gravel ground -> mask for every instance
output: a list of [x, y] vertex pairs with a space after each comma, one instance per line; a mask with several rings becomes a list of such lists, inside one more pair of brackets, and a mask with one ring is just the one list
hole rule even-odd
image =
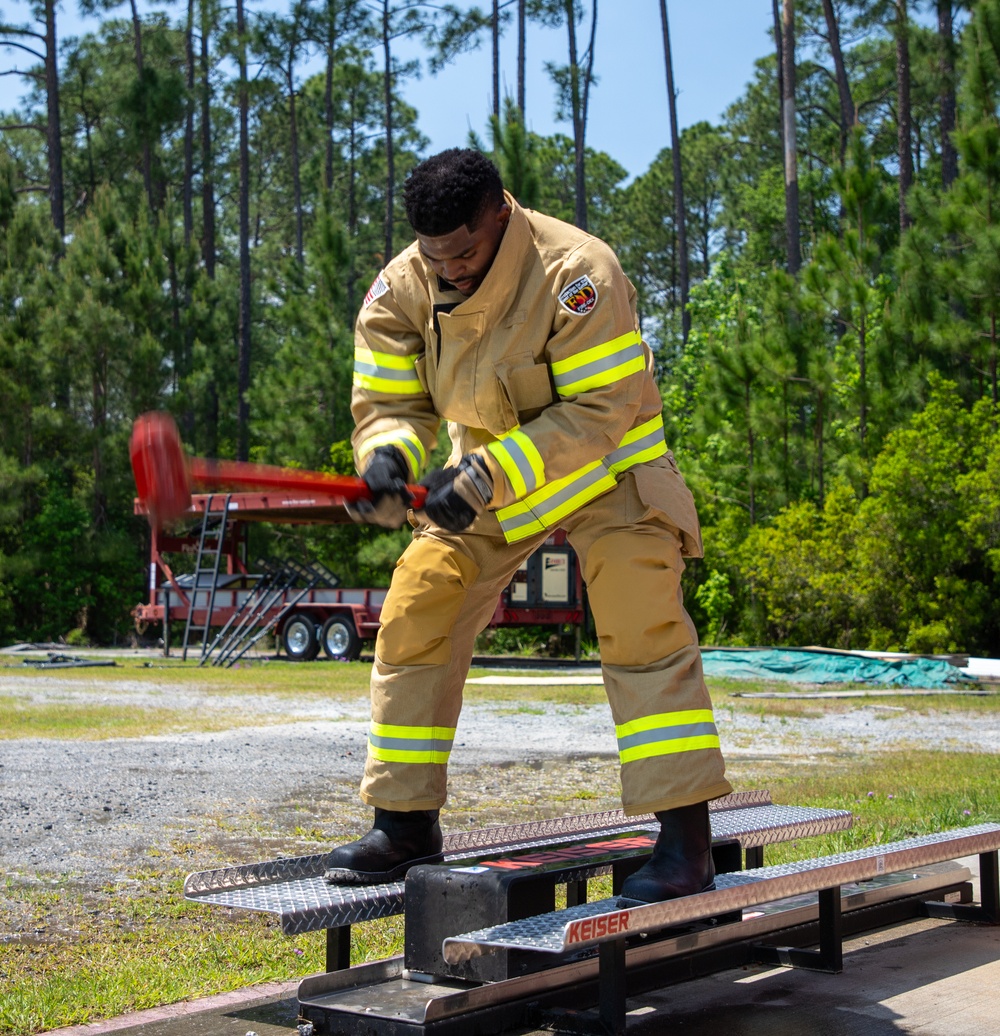
[[[241, 726], [219, 732], [96, 741], [0, 740], [0, 869], [16, 879], [74, 881], [90, 886], [132, 879], [150, 871], [191, 870], [318, 851], [366, 828], [368, 812], [357, 800], [356, 789], [363, 764], [367, 717], [367, 701], [325, 703], [266, 696], [205, 696], [165, 684], [157, 688], [120, 679], [95, 682], [93, 692], [53, 674], [43, 680], [2, 673], [0, 694], [41, 701], [71, 700], [174, 708], [188, 714], [220, 711], [232, 717], [268, 717], [267, 725]], [[464, 711], [452, 760], [451, 798], [444, 818], [446, 828], [609, 809], [619, 805], [616, 750], [608, 707], [533, 703], [469, 704]], [[926, 715], [894, 706], [864, 705], [814, 718], [760, 718], [756, 703], [744, 712], [722, 706], [717, 717], [734, 785], [755, 780], [757, 786], [795, 766], [902, 746], [1000, 752], [1000, 731], [977, 715]]]

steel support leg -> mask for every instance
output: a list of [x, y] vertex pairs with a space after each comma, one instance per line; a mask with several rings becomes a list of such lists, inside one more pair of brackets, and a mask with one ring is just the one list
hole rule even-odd
[[998, 851], [995, 850], [979, 854], [980, 886], [980, 904], [931, 901], [923, 903], [923, 911], [928, 917], [942, 918], [991, 924], [1000, 924], [1000, 877], [998, 877]]
[[603, 1030], [610, 1036], [626, 1036], [626, 947], [624, 939], [615, 939], [599, 944], [599, 1013]]
[[807, 950], [794, 947], [780, 947], [757, 944], [751, 947], [752, 959], [760, 963], [780, 965], [830, 973], [840, 973], [843, 969], [843, 923], [841, 899], [841, 888], [836, 887], [819, 891], [819, 950]]
[[1000, 923], [1000, 868], [998, 868], [998, 851], [993, 851], [980, 854], [979, 858], [980, 868], [980, 897], [985, 921], [995, 924]]
[[745, 869], [755, 869], [764, 866], [764, 846], [746, 847], [745, 854]]
[[351, 924], [346, 924], [341, 926], [326, 929], [326, 972], [344, 970], [350, 967], [351, 939]]

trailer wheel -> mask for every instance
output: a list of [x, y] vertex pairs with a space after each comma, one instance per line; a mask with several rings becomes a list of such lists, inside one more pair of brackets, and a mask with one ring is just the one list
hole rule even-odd
[[361, 642], [352, 619], [346, 615], [333, 615], [324, 624], [321, 637], [322, 646], [328, 658], [339, 660], [355, 660], [360, 656]]
[[309, 661], [315, 658], [319, 649], [319, 645], [315, 624], [309, 616], [298, 612], [289, 617], [284, 624], [281, 635], [282, 643], [288, 658], [294, 661]]

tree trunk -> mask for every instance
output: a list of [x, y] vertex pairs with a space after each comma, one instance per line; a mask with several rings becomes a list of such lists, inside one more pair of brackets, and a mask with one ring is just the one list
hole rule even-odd
[[202, 199], [202, 254], [207, 276], [214, 281], [216, 260], [214, 181], [214, 164], [211, 127], [211, 110], [212, 92], [210, 76], [209, 45], [211, 30], [211, 0], [201, 0], [201, 44], [200, 48], [201, 96], [201, 127]]
[[194, 86], [195, 80], [194, 67], [195, 63], [193, 38], [194, 18], [194, 0], [188, 0], [185, 34], [185, 69], [187, 92], [185, 103], [185, 115], [183, 153], [184, 164], [182, 194], [184, 244], [186, 249], [190, 247], [193, 230], [193, 195], [194, 107], [195, 99]]
[[899, 184], [899, 217], [901, 233], [907, 229], [911, 221], [906, 208], [906, 197], [912, 185], [913, 177], [910, 71], [908, 37], [908, 20], [906, 0], [896, 0], [897, 17], [896, 24], [897, 71], [897, 109]]
[[334, 32], [331, 27], [328, 38], [324, 95], [324, 117], [326, 141], [325, 150], [324, 184], [327, 191], [331, 191], [333, 186], [334, 149], [333, 136], [334, 115], [333, 98], [334, 56]]
[[[154, 197], [152, 178], [152, 159], [149, 124], [144, 111], [143, 116], [142, 147], [142, 170], [144, 186], [149, 206], [151, 210], [155, 211], [157, 207]], [[144, 81], [144, 62], [142, 44], [142, 27], [137, 8], [136, 0], [130, 0], [134, 38], [134, 55], [140, 91], [141, 100], [144, 105], [146, 101], [145, 93], [146, 85]]]
[[500, 30], [499, 0], [493, 0], [492, 11], [492, 54], [493, 76], [493, 113], [495, 118], [499, 124], [501, 107], [500, 98], [500, 61], [499, 52]]
[[666, 0], [659, 0], [662, 26], [672, 154], [674, 207], [678, 263], [683, 342], [687, 343], [692, 319], [688, 310], [689, 288], [689, 270], [680, 136], [679, 138], [675, 88], [673, 76], [671, 48]]
[[795, 277], [801, 266], [796, 139], [794, 0], [783, 0], [782, 23], [782, 62], [783, 84], [782, 114], [785, 181], [787, 261], [789, 273]]
[[301, 177], [297, 117], [296, 95], [294, 81], [295, 47], [289, 52], [287, 80], [289, 99], [289, 126], [293, 191], [293, 201], [295, 216], [296, 250], [296, 259], [301, 267], [304, 262], [303, 217]]
[[525, 108], [526, 100], [525, 77], [526, 51], [526, 0], [518, 0], [518, 46], [517, 69], [517, 102], [521, 117], [522, 126], [525, 124]]
[[[183, 216], [183, 296], [181, 304], [185, 315], [190, 312], [191, 298], [191, 268], [193, 264], [191, 246], [194, 230], [193, 196], [194, 192], [194, 109], [196, 104], [194, 37], [195, 0], [188, 0], [187, 17], [185, 36], [185, 50], [187, 97], [185, 103], [184, 149], [183, 156], [184, 165], [182, 194]], [[191, 320], [179, 317], [178, 322], [181, 326], [182, 342], [178, 375], [181, 380], [189, 374], [192, 362], [194, 335], [194, 329]], [[193, 442], [195, 417], [189, 396], [185, 393], [183, 398], [188, 400], [181, 421], [188, 441]], [[176, 264], [172, 264], [172, 284], [176, 282]]]
[[585, 158], [585, 139], [589, 93], [594, 57], [598, 11], [598, 1], [593, 0], [591, 11], [591, 30], [587, 56], [587, 67], [581, 70], [577, 49], [574, 0], [564, 0], [564, 9], [568, 32], [571, 86], [570, 91], [574, 137], [575, 197], [575, 223], [580, 229], [588, 230]]
[[842, 169], [845, 163], [848, 137], [851, 128], [856, 124], [857, 116], [841, 48], [839, 27], [834, 9], [832, 0], [823, 0], [823, 7], [828, 33], [829, 45], [834, 64], [840, 107], [840, 163]]
[[394, 169], [393, 121], [392, 94], [392, 71], [390, 39], [390, 21], [389, 0], [383, 0], [382, 35], [384, 58], [384, 120], [387, 182], [386, 191], [385, 234], [385, 251], [383, 265], [389, 262], [393, 254]]
[[955, 47], [952, 11], [952, 0], [937, 0], [938, 31], [941, 51], [940, 73], [942, 86], [940, 101], [942, 186], [947, 189], [958, 175], [957, 153], [951, 136], [956, 127], [955, 56]]
[[347, 223], [349, 247], [348, 252], [349, 266], [346, 281], [346, 296], [348, 319], [353, 321], [356, 311], [355, 293], [358, 276], [356, 265], [354, 242], [356, 242], [358, 229], [357, 183], [358, 176], [357, 169], [358, 138], [357, 129], [358, 85], [356, 81], [352, 86], [350, 98], [350, 113], [347, 202]]
[[773, 29], [776, 54], [776, 65], [777, 91], [779, 107], [778, 119], [779, 139], [782, 151], [784, 155], [784, 130], [782, 110], [784, 95], [782, 28], [779, 0], [772, 0]]
[[47, 103], [47, 125], [46, 129], [48, 160], [50, 213], [53, 224], [62, 240], [65, 235], [65, 213], [59, 94], [58, 55], [56, 25], [56, 0], [45, 0], [45, 72]]
[[244, 0], [236, 0], [236, 19], [239, 74], [238, 102], [239, 128], [239, 316], [238, 339], [238, 433], [237, 460], [249, 460], [249, 404], [247, 395], [250, 382], [250, 357], [251, 345], [250, 322], [251, 293], [249, 239], [249, 183], [250, 175], [248, 129], [249, 96], [247, 78], [247, 52], [244, 11]]

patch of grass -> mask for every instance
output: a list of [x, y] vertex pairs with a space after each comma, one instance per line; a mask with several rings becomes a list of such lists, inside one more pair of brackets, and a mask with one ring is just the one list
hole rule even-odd
[[51, 1029], [279, 979], [283, 980], [323, 970], [325, 949], [321, 935], [286, 937], [275, 920], [241, 912], [219, 911], [214, 913], [182, 900], [180, 876], [170, 879], [147, 875], [133, 888], [108, 888], [70, 898], [63, 894], [57, 907], [33, 888], [7, 885], [1, 916], [7, 915], [12, 901], [21, 907], [21, 931], [6, 932], [0, 947], [0, 971], [5, 993], [0, 999], [0, 1032], [6, 1036], [28, 1036]]
[[[226, 730], [233, 726], [233, 718], [221, 712], [216, 715], [203, 711], [196, 715], [186, 715], [180, 711], [161, 708], [137, 709], [133, 706], [98, 705], [69, 702], [57, 703], [33, 703], [9, 696], [0, 696], [0, 739], [36, 738], [81, 739], [132, 738], [152, 735]], [[241, 714], [240, 723], [259, 725], [278, 722], [280, 717]]]
[[519, 685], [467, 684], [463, 694], [465, 701], [482, 702], [529, 702], [577, 705], [592, 705], [605, 703], [608, 699], [602, 685]]
[[0, 658], [0, 686], [7, 676], [40, 681], [57, 681], [61, 687], [93, 690], [96, 686], [113, 693], [116, 688], [134, 690], [137, 683], [159, 689], [194, 687], [203, 693], [314, 696], [321, 699], [367, 696], [371, 662], [336, 662], [318, 659], [307, 664], [263, 659], [239, 664], [231, 668], [198, 665], [197, 660], [161, 659], [154, 662], [137, 659], [119, 660], [115, 667], [41, 670], [5, 656]]
[[922, 834], [988, 822], [1000, 822], [1000, 768], [994, 755], [975, 753], [952, 753], [913, 750], [889, 752], [840, 762], [824, 760], [822, 768], [806, 768], [771, 779], [760, 786], [769, 788], [774, 802], [849, 810], [855, 819], [851, 829], [819, 838], [777, 845], [766, 849], [767, 863], [777, 863], [848, 850]]

